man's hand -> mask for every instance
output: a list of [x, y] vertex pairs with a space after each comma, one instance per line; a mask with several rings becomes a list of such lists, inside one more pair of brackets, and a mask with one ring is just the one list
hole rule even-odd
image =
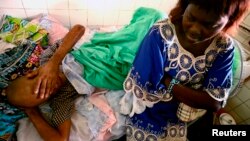
[[50, 59], [45, 65], [41, 66], [35, 71], [27, 75], [28, 78], [38, 77], [35, 85], [35, 89], [34, 93], [38, 95], [38, 98], [46, 98], [51, 94], [56, 91], [63, 82], [60, 78], [59, 75], [59, 71], [60, 73], [59, 67], [63, 59], [66, 55], [74, 46], [77, 41], [81, 38], [85, 31], [85, 30], [84, 26], [77, 24], [78, 25], [74, 25], [66, 35], [63, 40], [61, 44]]
[[39, 98], [43, 99], [48, 97], [62, 84], [61, 80], [59, 76], [60, 71], [58, 66], [51, 64], [54, 62], [50, 62], [49, 60], [49, 62], [42, 66], [41, 66], [36, 70], [26, 75], [29, 78], [37, 77], [37, 79], [34, 90], [34, 94], [36, 94], [38, 98]]

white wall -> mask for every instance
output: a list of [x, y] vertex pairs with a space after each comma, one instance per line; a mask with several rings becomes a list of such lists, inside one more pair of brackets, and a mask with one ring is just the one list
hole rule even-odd
[[130, 20], [135, 9], [141, 6], [152, 7], [163, 11], [167, 13], [169, 12], [171, 8], [175, 5], [177, 0], [0, 0], [0, 8], [2, 12], [10, 15], [19, 17], [24, 18], [36, 15], [40, 13], [46, 13], [50, 14], [61, 21], [65, 26], [70, 27], [76, 23], [81, 24], [86, 26], [99, 25], [103, 26], [114, 25], [123, 25], [128, 24]]

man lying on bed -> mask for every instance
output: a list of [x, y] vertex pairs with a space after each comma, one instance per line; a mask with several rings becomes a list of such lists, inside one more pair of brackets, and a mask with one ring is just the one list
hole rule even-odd
[[[5, 90], [6, 95], [9, 102], [15, 106], [22, 108], [26, 113], [34, 125], [41, 137], [46, 141], [64, 141], [68, 140], [70, 132], [71, 123], [70, 118], [74, 109], [74, 100], [78, 95], [76, 91], [70, 83], [66, 78], [62, 72], [58, 71], [56, 75], [59, 76], [60, 81], [57, 80], [57, 88], [51, 88], [50, 94], [42, 98], [37, 98], [41, 96], [34, 94], [34, 90], [36, 85], [40, 78], [39, 75], [34, 75], [34, 77], [29, 77], [23, 76], [18, 78], [11, 82], [9, 86]], [[80, 25], [76, 25], [69, 31], [62, 42], [61, 46], [65, 46], [65, 48], [58, 48], [54, 54], [47, 63], [50, 63], [60, 62], [66, 54], [74, 45], [80, 38], [84, 34], [85, 28]], [[48, 101], [52, 110], [51, 116], [46, 118], [40, 112], [37, 106], [38, 106], [46, 101]], [[47, 56], [53, 52], [44, 52], [48, 54]], [[50, 61], [54, 59], [58, 61]]]

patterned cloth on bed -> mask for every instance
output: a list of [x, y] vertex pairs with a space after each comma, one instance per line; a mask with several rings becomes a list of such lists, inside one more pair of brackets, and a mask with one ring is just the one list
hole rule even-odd
[[[6, 48], [0, 55], [0, 89], [7, 87], [10, 82], [20, 76], [24, 75], [31, 70], [36, 69], [39, 65], [39, 57], [42, 52], [47, 44], [47, 31], [35, 24], [31, 24], [29, 21], [18, 18], [6, 15], [1, 18], [0, 29], [0, 38], [2, 42], [10, 43], [15, 46], [10, 48]], [[6, 99], [3, 97], [1, 97], [0, 102], [0, 126], [1, 124], [0, 131], [0, 139], [6, 140], [12, 136], [16, 129], [16, 121], [26, 116], [21, 110], [12, 106], [8, 104]]]
[[39, 44], [46, 45], [47, 45], [48, 41], [47, 34], [48, 32], [37, 24], [34, 24], [26, 20], [18, 18], [13, 17], [8, 15], [4, 15], [0, 24], [1, 25], [0, 30], [0, 38], [5, 41], [9, 43], [13, 43], [17, 45], [25, 43], [28, 40], [35, 42], [39, 42]]
[[19, 109], [6, 103], [7, 99], [3, 98], [5, 97], [0, 96], [0, 140], [8, 140], [16, 130], [16, 121], [26, 116], [25, 115], [20, 109]]
[[8, 43], [12, 43], [17, 46], [1, 54], [0, 55], [0, 88], [6, 87], [10, 81], [15, 79], [19, 76], [26, 74], [27, 72], [36, 68], [39, 66], [39, 56], [43, 50], [43, 46], [47, 45], [47, 31], [43, 29], [39, 26], [34, 24], [30, 24], [28, 21], [21, 19], [9, 16], [4, 16], [4, 19], [0, 25], [2, 25], [0, 32], [0, 39]]
[[46, 119], [53, 127], [57, 127], [61, 124], [67, 120], [71, 118], [72, 115], [75, 110], [74, 105], [74, 101], [79, 95], [69, 81], [66, 81], [65, 83], [54, 96], [49, 102], [49, 106], [51, 107], [51, 112], [44, 114], [48, 116]]

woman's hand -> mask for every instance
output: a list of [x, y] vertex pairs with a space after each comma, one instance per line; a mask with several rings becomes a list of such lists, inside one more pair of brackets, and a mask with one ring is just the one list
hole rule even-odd
[[34, 92], [37, 96], [39, 98], [43, 99], [49, 97], [61, 84], [62, 83], [60, 78], [59, 75], [60, 71], [58, 66], [54, 64], [50, 61], [45, 64], [46, 65], [41, 66], [36, 70], [26, 75], [29, 78], [37, 77], [36, 80], [37, 80], [35, 86]]

